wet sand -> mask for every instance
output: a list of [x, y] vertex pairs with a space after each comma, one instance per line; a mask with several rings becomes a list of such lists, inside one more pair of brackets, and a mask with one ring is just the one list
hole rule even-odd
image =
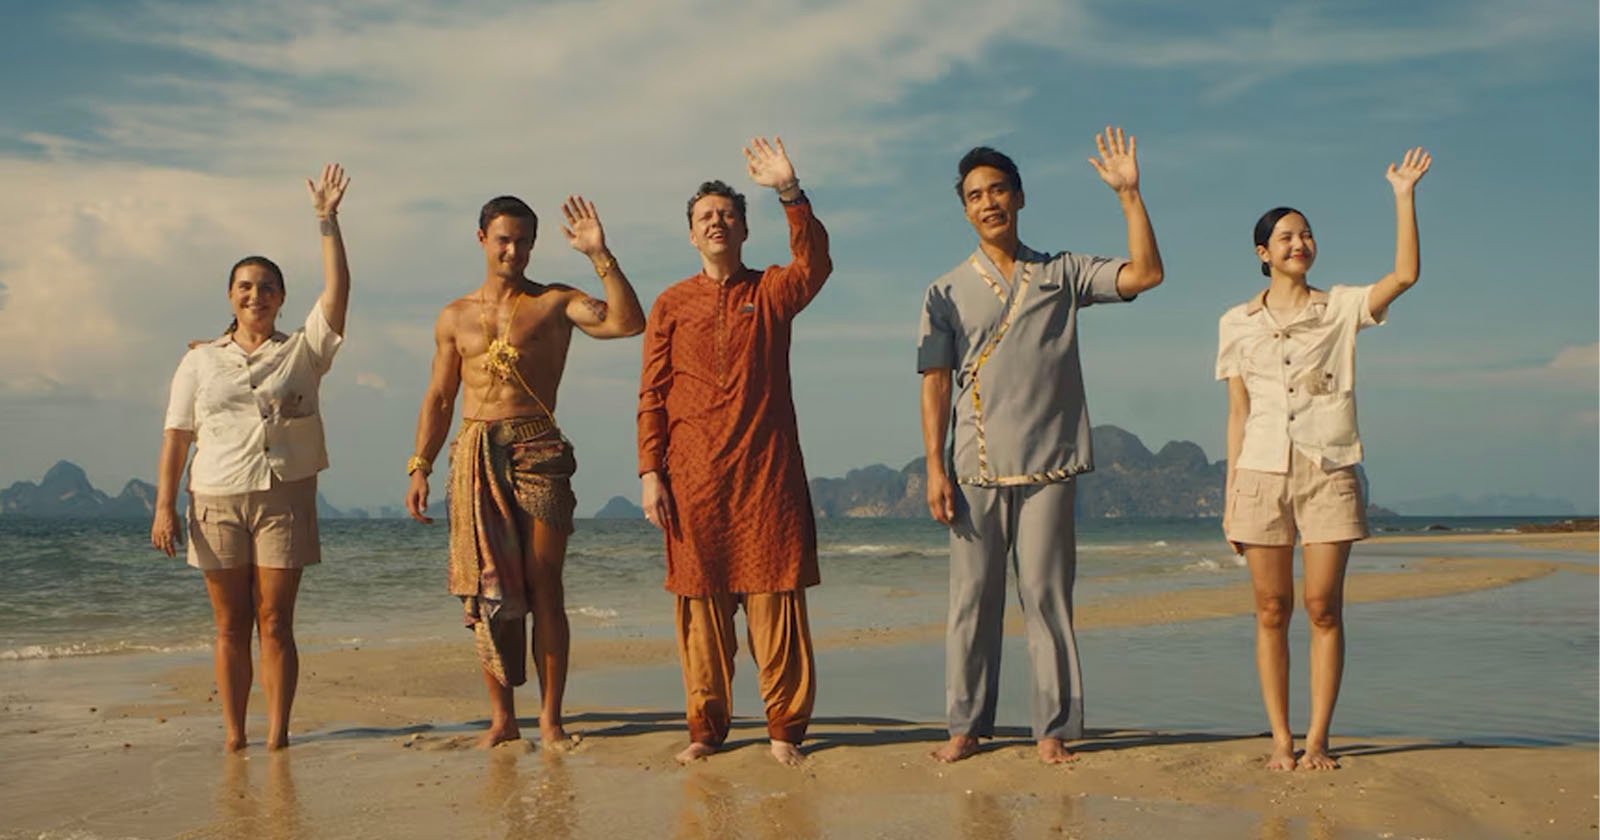
[[[469, 644], [408, 644], [305, 652], [292, 749], [270, 755], [257, 744], [238, 757], [220, 754], [220, 727], [206, 659], [138, 656], [7, 664], [0, 699], [0, 837], [597, 837], [1191, 837], [1204, 838], [1483, 837], [1594, 837], [1600, 822], [1596, 747], [1517, 748], [1399, 739], [1334, 739], [1341, 771], [1276, 774], [1259, 767], [1269, 745], [1261, 736], [1093, 730], [1074, 765], [1041, 767], [1023, 729], [1006, 729], [971, 760], [949, 767], [926, 758], [944, 734], [942, 722], [850, 717], [818, 718], [803, 768], [782, 768], [768, 758], [761, 721], [741, 717], [723, 754], [683, 769], [671, 759], [685, 740], [678, 709], [638, 709], [621, 695], [603, 707], [571, 708], [568, 728], [585, 736], [577, 750], [564, 756], [521, 742], [484, 752], [470, 748], [486, 711]], [[1484, 558], [1433, 558], [1393, 571], [1351, 577], [1351, 602], [1446, 596], [1500, 587], [1564, 570], [1594, 575], [1594, 564]], [[1084, 629], [1182, 622], [1248, 613], [1248, 587], [1235, 585], [1084, 602], [1078, 616]], [[676, 655], [669, 639], [595, 640], [577, 638], [574, 671], [658, 666]], [[860, 650], [940, 638], [942, 627], [853, 628], [818, 637], [822, 648]], [[1470, 540], [1514, 545], [1573, 539], [1565, 534]], [[526, 710], [536, 692], [519, 692]]]

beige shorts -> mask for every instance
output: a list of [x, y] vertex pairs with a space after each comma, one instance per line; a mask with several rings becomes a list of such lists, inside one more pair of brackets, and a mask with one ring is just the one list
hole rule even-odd
[[274, 476], [269, 490], [216, 496], [194, 494], [188, 516], [187, 564], [206, 571], [258, 566], [267, 568], [296, 569], [321, 562], [316, 504], [316, 476], [291, 482], [281, 482]]
[[1228, 503], [1229, 521], [1226, 536], [1229, 541], [1248, 545], [1281, 546], [1295, 544], [1297, 532], [1302, 544], [1342, 542], [1363, 539], [1369, 535], [1361, 483], [1354, 466], [1325, 471], [1319, 463], [1291, 447], [1290, 469], [1287, 474], [1268, 473], [1241, 468], [1236, 471]]

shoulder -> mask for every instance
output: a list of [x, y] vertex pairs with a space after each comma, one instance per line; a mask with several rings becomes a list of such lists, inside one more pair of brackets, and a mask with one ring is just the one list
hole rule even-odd
[[571, 285], [559, 283], [550, 283], [546, 284], [540, 284], [541, 287], [536, 289], [533, 294], [537, 296], [548, 295], [553, 295], [559, 297], [567, 297], [586, 294], [581, 290]]
[[1253, 323], [1250, 310], [1253, 299], [1252, 300], [1239, 303], [1224, 311], [1219, 320], [1219, 329], [1226, 332], [1242, 331], [1248, 329]]
[[963, 259], [937, 278], [928, 286], [927, 291], [930, 296], [937, 294], [946, 294], [959, 283], [966, 279], [970, 279], [973, 273], [968, 259]]

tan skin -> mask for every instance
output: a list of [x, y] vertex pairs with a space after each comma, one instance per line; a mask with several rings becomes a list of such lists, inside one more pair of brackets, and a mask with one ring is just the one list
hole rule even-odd
[[[561, 230], [569, 245], [590, 258], [606, 292], [602, 302], [571, 286], [536, 283], [525, 276], [535, 237], [534, 221], [513, 216], [498, 216], [476, 235], [485, 257], [485, 280], [475, 292], [447, 304], [436, 322], [432, 372], [419, 416], [415, 451], [431, 464], [445, 443], [457, 395], [463, 393], [463, 417], [487, 421], [553, 413], [574, 327], [598, 339], [630, 337], [643, 332], [645, 321], [637, 296], [607, 247], [604, 230], [593, 204], [579, 196], [569, 196], [562, 208], [565, 223]], [[570, 633], [565, 611], [562, 575], [567, 535], [536, 519], [524, 535], [524, 569], [530, 590], [535, 668], [541, 690], [540, 739], [558, 750], [574, 743], [562, 726], [561, 710], [570, 649]], [[511, 690], [485, 671], [484, 680], [491, 702], [491, 723], [480, 742], [483, 747], [521, 738]], [[503, 382], [492, 376], [483, 363], [488, 348], [502, 333], [519, 354], [515, 367], [532, 396], [517, 381]], [[418, 469], [411, 474], [405, 503], [410, 516], [428, 525], [429, 473]]]
[[[273, 751], [288, 746], [290, 715], [298, 681], [299, 660], [292, 626], [301, 570], [265, 568], [253, 564], [242, 568], [204, 572], [217, 635], [214, 647], [214, 673], [224, 714], [226, 751], [234, 752], [246, 748], [245, 716], [252, 678], [251, 631], [254, 624], [261, 638], [262, 685], [268, 712], [267, 747]], [[306, 182], [320, 231], [325, 284], [318, 302], [333, 331], [344, 334], [351, 278], [336, 214], [350, 180], [338, 164], [328, 164], [317, 179]], [[260, 265], [241, 267], [230, 280], [228, 298], [238, 325], [231, 339], [248, 354], [258, 350], [276, 331], [276, 319], [286, 298], [281, 280]], [[171, 558], [182, 540], [176, 504], [179, 486], [195, 432], [168, 428], [164, 433], [158, 467], [158, 488], [150, 543]]]
[[[1272, 732], [1273, 746], [1264, 766], [1274, 771], [1338, 769], [1338, 761], [1329, 754], [1329, 732], [1342, 678], [1345, 646], [1342, 618], [1345, 574], [1352, 542], [1304, 544], [1304, 603], [1310, 627], [1311, 715], [1303, 753], [1297, 758], [1289, 722], [1288, 651], [1287, 632], [1294, 605], [1293, 546], [1244, 545], [1229, 542], [1236, 553], [1244, 554], [1250, 570], [1257, 618], [1256, 656], [1261, 692]], [[1415, 187], [1431, 166], [1431, 155], [1419, 147], [1407, 151], [1400, 164], [1390, 164], [1385, 176], [1394, 191], [1396, 214], [1396, 252], [1394, 268], [1370, 289], [1367, 305], [1374, 318], [1383, 318], [1392, 302], [1415, 284], [1420, 274], [1420, 253], [1415, 208]], [[1309, 302], [1311, 294], [1307, 276], [1318, 251], [1307, 219], [1294, 212], [1278, 220], [1265, 245], [1256, 247], [1257, 258], [1268, 266], [1271, 276], [1265, 304], [1275, 320], [1286, 324]], [[1227, 381], [1229, 400], [1227, 498], [1231, 498], [1234, 473], [1250, 411], [1250, 396], [1241, 376]]]
[[[1108, 127], [1095, 137], [1098, 156], [1088, 160], [1104, 183], [1116, 193], [1125, 218], [1130, 262], [1118, 272], [1117, 291], [1127, 299], [1160, 284], [1165, 274], [1154, 232], [1140, 192], [1136, 139], [1119, 128]], [[981, 165], [967, 174], [962, 183], [963, 212], [979, 239], [979, 248], [1000, 271], [1003, 282], [1012, 283], [1019, 245], [1018, 215], [1025, 206], [1025, 194], [1011, 184], [1004, 171]], [[944, 464], [944, 447], [948, 436], [953, 382], [950, 368], [930, 368], [923, 373], [920, 403], [922, 427], [928, 473], [927, 502], [932, 518], [949, 527], [956, 517], [956, 490]], [[977, 750], [978, 738], [965, 734], [955, 734], [931, 756], [942, 762], [955, 762], [971, 756]], [[1076, 758], [1059, 738], [1049, 737], [1037, 741], [1038, 756], [1047, 764], [1060, 764]]]
[[[689, 241], [701, 257], [703, 270], [707, 278], [724, 283], [742, 268], [742, 247], [748, 236], [745, 219], [741, 217], [733, 200], [724, 196], [708, 195], [696, 201], [690, 212]], [[756, 137], [743, 149], [749, 177], [758, 185], [776, 190], [781, 200], [792, 201], [801, 193], [798, 180], [781, 138]], [[659, 528], [666, 529], [674, 526], [674, 507], [667, 481], [659, 471], [641, 474], [641, 499], [646, 519]], [[804, 760], [797, 744], [773, 739], [770, 743], [770, 751], [776, 761], [787, 766], [797, 766]], [[709, 743], [692, 742], [675, 757], [682, 764], [713, 755], [718, 747]]]

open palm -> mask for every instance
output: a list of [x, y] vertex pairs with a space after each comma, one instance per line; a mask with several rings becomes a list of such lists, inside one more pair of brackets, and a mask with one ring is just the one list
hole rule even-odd
[[319, 179], [315, 181], [308, 179], [307, 185], [316, 215], [323, 217], [334, 215], [350, 182], [341, 165], [334, 163], [326, 164]]
[[775, 137], [773, 142], [769, 143], [763, 136], [752, 139], [750, 146], [744, 149], [748, 172], [753, 181], [759, 185], [771, 188], [778, 188], [795, 182], [796, 178], [794, 169], [787, 155], [781, 138]]

